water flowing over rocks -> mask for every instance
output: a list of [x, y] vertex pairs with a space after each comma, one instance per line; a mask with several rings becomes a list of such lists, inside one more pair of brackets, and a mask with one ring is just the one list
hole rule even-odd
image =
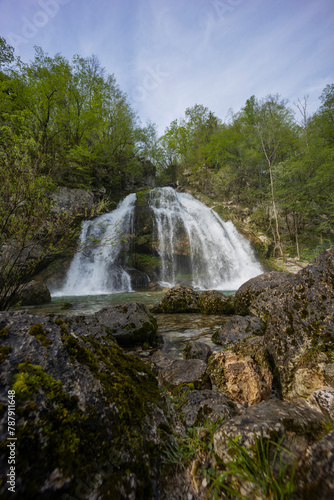
[[[130, 194], [120, 202], [116, 209], [93, 220], [83, 222], [78, 251], [73, 259], [64, 286], [53, 292], [65, 295], [85, 295], [120, 292], [126, 292], [146, 286], [151, 282], [159, 282], [162, 286], [187, 285], [203, 290], [209, 290], [213, 288], [233, 290], [244, 281], [262, 272], [262, 267], [256, 258], [249, 242], [236, 229], [232, 222], [223, 220], [213, 211], [187, 193], [179, 193], [170, 187], [165, 187]], [[208, 299], [203, 296], [203, 310]]]

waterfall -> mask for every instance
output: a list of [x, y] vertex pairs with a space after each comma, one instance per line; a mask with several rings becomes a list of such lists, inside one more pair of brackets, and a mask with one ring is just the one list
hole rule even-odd
[[182, 261], [180, 264], [180, 253], [188, 251], [190, 260], [191, 285], [199, 289], [212, 289], [233, 290], [249, 279], [263, 272], [260, 264], [256, 259], [250, 244], [236, 229], [231, 221], [227, 222], [223, 221], [214, 211], [195, 199], [190, 194], [178, 193], [170, 187], [152, 189], [150, 199], [150, 205], [155, 217], [155, 228], [159, 244], [158, 251], [162, 261], [161, 272], [161, 281], [167, 285], [175, 285], [178, 281], [177, 273], [182, 274]]
[[[137, 209], [141, 215], [136, 216], [136, 194], [130, 194], [118, 205], [117, 209], [94, 220], [83, 222], [80, 238], [80, 247], [71, 264], [64, 287], [52, 295], [93, 295], [132, 291], [130, 272], [142, 274], [149, 280], [157, 281], [166, 286], [172, 286], [179, 283], [190, 285], [197, 289], [209, 289], [234, 290], [247, 280], [263, 272], [260, 264], [256, 259], [250, 244], [236, 229], [232, 222], [225, 222], [212, 210], [188, 194], [180, 193], [169, 187], [152, 189], [149, 193], [142, 194]], [[154, 256], [155, 268], [148, 272], [147, 264]], [[134, 227], [135, 221], [144, 227]], [[140, 247], [140, 241], [144, 241], [144, 247]]]
[[133, 192], [123, 200], [114, 211], [103, 215], [92, 221], [85, 221], [82, 225], [79, 250], [74, 257], [68, 273], [65, 285], [56, 295], [93, 295], [132, 291], [130, 277], [120, 264], [119, 259], [123, 244], [129, 234], [133, 233], [133, 218], [136, 196]]

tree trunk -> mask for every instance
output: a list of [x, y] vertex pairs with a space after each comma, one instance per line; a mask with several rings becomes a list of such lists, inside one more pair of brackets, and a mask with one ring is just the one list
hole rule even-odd
[[271, 193], [273, 210], [275, 221], [276, 232], [277, 236], [280, 253], [280, 255], [284, 260], [284, 255], [281, 241], [281, 237], [279, 227], [278, 214], [276, 206], [274, 191], [274, 185], [272, 171], [272, 167], [271, 163], [268, 158], [269, 171], [270, 175], [270, 181]]

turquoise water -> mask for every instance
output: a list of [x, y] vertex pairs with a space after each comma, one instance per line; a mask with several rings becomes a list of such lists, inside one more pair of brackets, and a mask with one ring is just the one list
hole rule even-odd
[[[158, 324], [158, 333], [164, 341], [160, 347], [160, 349], [171, 357], [176, 359], [183, 357], [183, 350], [186, 344], [190, 340], [195, 340], [204, 342], [211, 346], [212, 350], [219, 350], [222, 348], [215, 345], [211, 339], [212, 335], [225, 323], [229, 320], [229, 316], [222, 316], [204, 315], [195, 313], [187, 314], [154, 314]], [[141, 302], [146, 304], [148, 308], [158, 303], [166, 293], [166, 290], [160, 291], [117, 293], [105, 295], [77, 296], [69, 296], [53, 297], [51, 303], [45, 305], [25, 307], [19, 308], [32, 312], [62, 314], [62, 316], [85, 315], [92, 314], [103, 308], [116, 304], [127, 302]], [[224, 291], [224, 295], [234, 295], [235, 291]], [[71, 307], [67, 307], [70, 303]]]
[[[162, 291], [152, 291], [130, 292], [115, 293], [111, 294], [74, 296], [60, 296], [52, 297], [51, 303], [42, 305], [16, 308], [37, 312], [50, 313], [60, 313], [68, 315], [92, 314], [105, 307], [124, 302], [142, 302], [150, 308], [161, 300], [166, 293], [166, 290]], [[234, 295], [236, 291], [223, 291], [223, 295]], [[71, 307], [67, 307], [70, 303]]]
[[[23, 309], [36, 312], [51, 313], [57, 313], [61, 312], [67, 315], [93, 314], [103, 308], [106, 307], [124, 302], [143, 302], [149, 307], [158, 302], [159, 302], [166, 292], [128, 292], [126, 293], [117, 293], [102, 295], [67, 296], [62, 296], [52, 297], [51, 303], [37, 306], [22, 307], [19, 309]], [[71, 304], [72, 307], [67, 308], [67, 304]]]

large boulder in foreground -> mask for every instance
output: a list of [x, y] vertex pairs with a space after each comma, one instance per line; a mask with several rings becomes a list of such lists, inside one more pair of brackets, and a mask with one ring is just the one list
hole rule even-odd
[[261, 275], [250, 280], [241, 286], [235, 295], [235, 307], [239, 314], [249, 314], [256, 317], [260, 317], [265, 323], [265, 334], [263, 342], [267, 349], [279, 383], [281, 392], [285, 399], [290, 399], [295, 396], [306, 398], [315, 390], [323, 388], [332, 383], [331, 371], [327, 366], [333, 364], [334, 354], [334, 247], [321, 254], [308, 266], [293, 276], [275, 272]]
[[[318, 439], [326, 430], [326, 419], [322, 414], [302, 404], [297, 404], [276, 400], [271, 400], [259, 404], [246, 409], [242, 415], [236, 416], [224, 422], [215, 433], [213, 439], [215, 452], [222, 459], [229, 459], [229, 455], [228, 451], [231, 447], [231, 441], [240, 435], [239, 444], [251, 451], [255, 441], [255, 436], [259, 438], [260, 436], [277, 442], [283, 439], [282, 445], [299, 458], [306, 452], [308, 445]], [[291, 455], [290, 460], [295, 459]]]
[[326, 386], [326, 365], [333, 363], [334, 351], [334, 247], [318, 256], [313, 263], [298, 273], [290, 284], [284, 288], [284, 293], [275, 296], [275, 305], [268, 318], [265, 336], [265, 343], [279, 374], [283, 396], [290, 398], [295, 395], [305, 397], [309, 396], [314, 390]]
[[48, 498], [125, 498], [149, 499], [153, 497], [154, 489], [160, 473], [161, 451], [172, 425], [168, 417], [168, 409], [158, 387], [157, 380], [148, 367], [136, 358], [125, 354], [102, 325], [93, 317], [74, 317], [66, 319], [52, 315], [34, 315], [23, 312], [0, 313], [0, 445], [3, 452], [0, 457], [0, 498], [11, 498], [7, 489], [8, 457], [8, 391], [15, 391], [15, 452], [16, 498], [33, 498], [37, 500]]
[[94, 318], [101, 323], [116, 340], [120, 346], [128, 346], [141, 345], [145, 343], [152, 345], [156, 344], [158, 323], [146, 306], [142, 303], [134, 303], [123, 303], [105, 308], [94, 314]]
[[[235, 295], [234, 302], [236, 314], [242, 315], [246, 315], [250, 314], [254, 316], [259, 316], [266, 319], [275, 303], [276, 297], [281, 296], [286, 285], [290, 283], [293, 279], [293, 276], [285, 273], [273, 271], [273, 272], [262, 274], [251, 279], [244, 283], [237, 291]], [[261, 303], [258, 305], [254, 305], [256, 301]]]

